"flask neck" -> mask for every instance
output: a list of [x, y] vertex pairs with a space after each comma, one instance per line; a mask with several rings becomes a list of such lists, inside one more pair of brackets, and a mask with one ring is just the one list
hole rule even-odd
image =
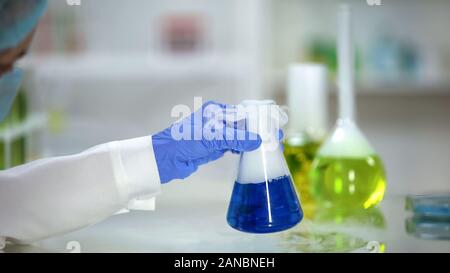
[[278, 133], [282, 126], [286, 125], [287, 119], [287, 115], [282, 111], [278, 105], [276, 105], [272, 102], [273, 103], [259, 104], [254, 104], [246, 105], [246, 129], [252, 132], [256, 133], [260, 136], [262, 140], [262, 144], [260, 149], [269, 150], [276, 150], [279, 146]]
[[262, 140], [261, 146], [256, 150], [250, 152], [246, 152], [241, 155], [239, 168], [238, 179], [241, 183], [253, 183], [268, 182], [274, 179], [285, 176], [290, 176], [283, 154], [281, 151], [278, 136], [279, 129], [287, 123], [287, 115], [281, 108], [272, 101], [268, 103], [264, 103], [260, 101], [255, 101], [258, 103], [242, 103], [246, 108], [246, 126], [249, 131], [259, 134]]

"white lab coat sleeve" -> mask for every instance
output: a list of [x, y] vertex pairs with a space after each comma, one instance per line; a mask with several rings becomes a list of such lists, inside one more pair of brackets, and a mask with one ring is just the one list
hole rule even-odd
[[147, 198], [158, 194], [160, 190], [160, 180], [153, 150], [151, 136], [102, 144], [79, 154], [40, 160], [21, 166], [0, 172], [0, 236], [9, 240], [27, 243], [75, 230], [100, 221], [127, 207], [130, 201], [143, 196]]

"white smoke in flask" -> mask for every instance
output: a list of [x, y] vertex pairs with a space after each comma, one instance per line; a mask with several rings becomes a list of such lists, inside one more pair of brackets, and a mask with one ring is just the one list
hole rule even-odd
[[237, 177], [237, 181], [242, 184], [253, 183], [269, 182], [274, 179], [290, 175], [284, 156], [282, 152], [278, 137], [278, 131], [287, 123], [288, 119], [287, 114], [272, 100], [246, 100], [241, 103], [239, 107], [245, 111], [245, 125], [249, 131], [259, 134], [262, 140], [261, 146], [256, 150], [241, 154], [238, 173]]

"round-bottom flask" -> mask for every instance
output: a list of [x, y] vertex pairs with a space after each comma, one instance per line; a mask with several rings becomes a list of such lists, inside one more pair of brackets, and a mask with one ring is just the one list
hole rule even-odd
[[329, 207], [344, 209], [356, 209], [360, 208], [365, 209], [375, 206], [383, 199], [386, 188], [386, 178], [383, 164], [380, 158], [363, 135], [352, 121], [348, 120], [340, 120], [337, 127], [329, 140], [322, 146], [313, 162], [310, 177], [313, 195], [319, 204]]

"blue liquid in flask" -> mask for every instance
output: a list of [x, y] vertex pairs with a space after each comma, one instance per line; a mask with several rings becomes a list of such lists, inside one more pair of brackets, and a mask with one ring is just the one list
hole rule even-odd
[[291, 180], [289, 176], [284, 176], [273, 179], [268, 182], [252, 183], [245, 183], [235, 182], [231, 199], [228, 211], [227, 220], [230, 226], [240, 231], [252, 233], [268, 233], [282, 231], [290, 228], [294, 226], [302, 220], [303, 214]]

